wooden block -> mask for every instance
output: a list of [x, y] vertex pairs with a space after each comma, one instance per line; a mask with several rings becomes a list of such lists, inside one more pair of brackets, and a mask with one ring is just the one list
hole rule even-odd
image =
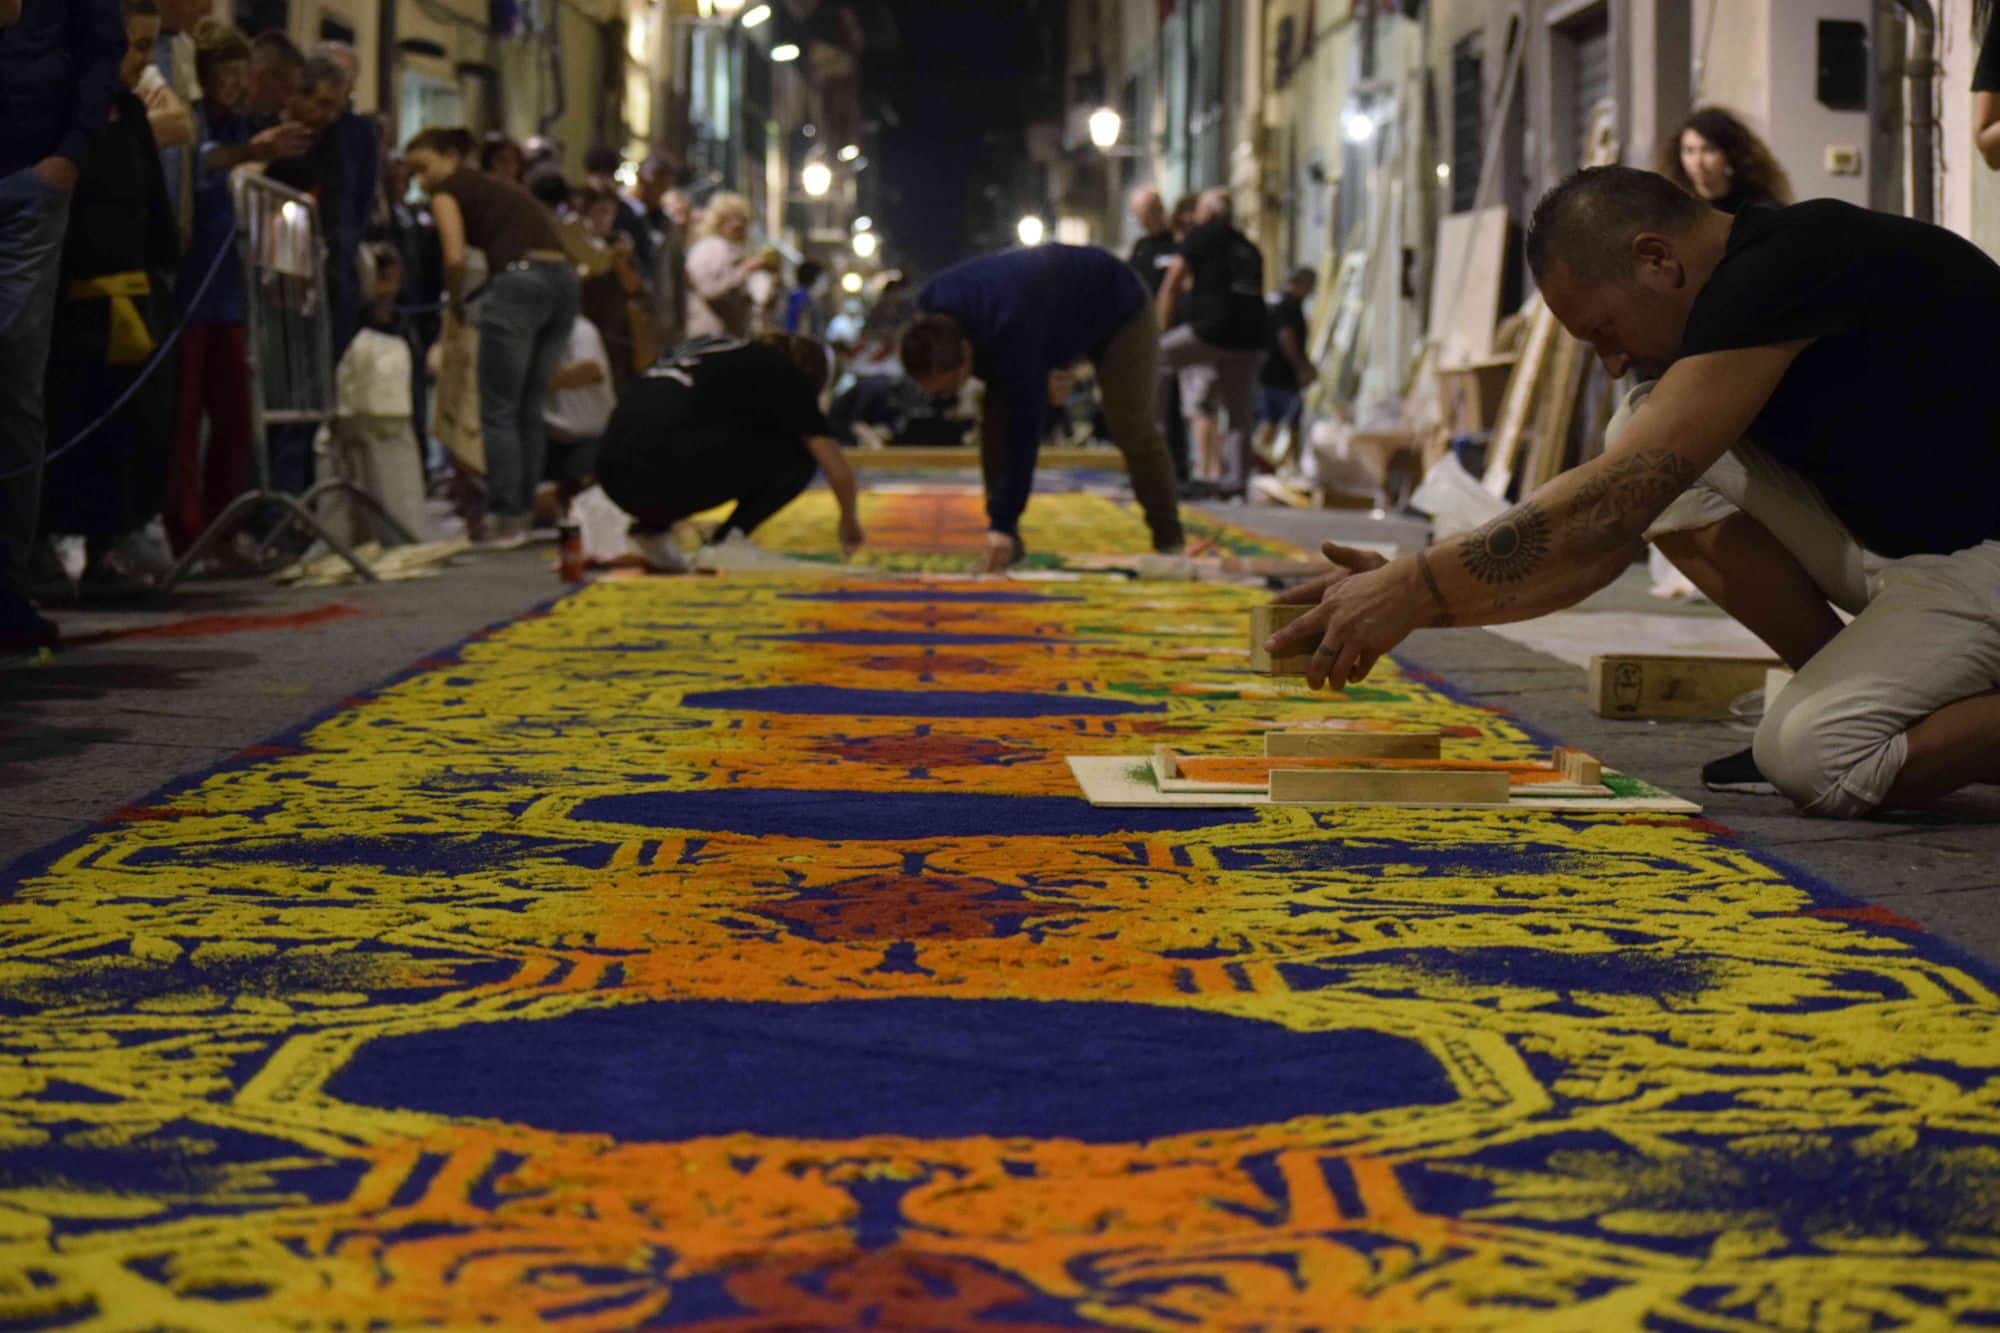
[[1602, 765], [1598, 760], [1584, 752], [1563, 746], [1551, 752], [1554, 766], [1563, 774], [1566, 780], [1576, 785], [1591, 786], [1602, 785]]
[[1512, 797], [1508, 773], [1491, 771], [1339, 769], [1272, 769], [1268, 797], [1273, 804], [1350, 803], [1454, 805], [1507, 805]]
[[1274, 660], [1264, 651], [1264, 643], [1269, 636], [1313, 609], [1307, 606], [1265, 605], [1253, 609], [1251, 617], [1250, 649], [1252, 669], [1266, 674], [1300, 676], [1305, 675], [1311, 654]]
[[1699, 718], [1726, 718], [1736, 697], [1763, 686], [1767, 669], [1782, 665], [1775, 658], [1614, 654], [1591, 657], [1588, 672], [1587, 702], [1599, 716], [1622, 719]]
[[1265, 733], [1265, 756], [1270, 757], [1315, 757], [1436, 759], [1441, 757], [1441, 738], [1439, 732], [1404, 732], [1273, 731]]

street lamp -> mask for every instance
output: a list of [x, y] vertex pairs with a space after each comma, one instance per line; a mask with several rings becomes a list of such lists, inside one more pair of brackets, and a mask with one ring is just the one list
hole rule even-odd
[[816, 161], [805, 164], [801, 173], [801, 185], [807, 195], [816, 199], [825, 196], [831, 188], [833, 177], [832, 169], [823, 162]]
[[1022, 245], [1031, 247], [1040, 245], [1044, 240], [1046, 228], [1042, 219], [1034, 214], [1022, 217], [1017, 225], [1017, 235]]
[[789, 63], [797, 60], [801, 53], [799, 47], [793, 43], [787, 42], [773, 46], [770, 52], [770, 59], [775, 63]]
[[1117, 144], [1122, 128], [1122, 118], [1117, 111], [1107, 105], [1092, 112], [1088, 119], [1088, 132], [1093, 145], [1101, 150], [1109, 150]]
[[873, 232], [865, 231], [854, 234], [851, 240], [852, 248], [856, 256], [864, 260], [872, 258], [879, 248], [879, 239]]

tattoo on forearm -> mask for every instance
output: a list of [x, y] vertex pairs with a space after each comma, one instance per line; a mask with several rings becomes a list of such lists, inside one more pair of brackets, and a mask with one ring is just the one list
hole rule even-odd
[[1595, 553], [1634, 542], [1647, 525], [1697, 478], [1701, 470], [1689, 460], [1669, 449], [1651, 449], [1609, 459], [1602, 472], [1583, 485], [1577, 494], [1575, 536], [1583, 552]]
[[1428, 590], [1439, 610], [1438, 625], [1449, 626], [1454, 622], [1452, 614], [1433, 571], [1426, 551], [1420, 549], [1417, 554], [1417, 560], [1421, 575]]
[[1531, 500], [1506, 512], [1462, 539], [1458, 548], [1459, 558], [1473, 576], [1488, 584], [1503, 584], [1521, 581], [1531, 576], [1548, 556], [1551, 546], [1551, 526], [1546, 514]]

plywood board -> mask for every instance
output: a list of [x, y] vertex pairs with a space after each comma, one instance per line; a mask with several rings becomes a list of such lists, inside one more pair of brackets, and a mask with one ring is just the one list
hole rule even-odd
[[[1149, 757], [1124, 755], [1067, 756], [1066, 761], [1085, 800], [1100, 808], [1245, 808], [1272, 804], [1265, 792], [1161, 792], [1156, 782]], [[1562, 796], [1534, 790], [1514, 791], [1504, 810], [1511, 812], [1600, 813], [1641, 813], [1671, 815], [1699, 815], [1701, 807], [1629, 776], [1609, 771], [1604, 776], [1612, 796]]]
[[1440, 220], [1428, 328], [1439, 351], [1439, 369], [1456, 369], [1491, 357], [1504, 277], [1508, 211], [1504, 205], [1449, 215]]
[[1423, 758], [1441, 758], [1441, 735], [1437, 732], [1367, 732], [1308, 730], [1304, 731], [1275, 731], [1265, 733], [1265, 754], [1270, 757]]

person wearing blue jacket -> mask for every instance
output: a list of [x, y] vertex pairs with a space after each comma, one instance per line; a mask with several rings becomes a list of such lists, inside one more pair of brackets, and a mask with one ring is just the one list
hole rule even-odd
[[918, 315], [901, 340], [905, 371], [927, 394], [954, 396], [975, 373], [986, 386], [981, 431], [988, 523], [986, 568], [995, 572], [1023, 558], [1018, 524], [1030, 497], [1046, 413], [1049, 375], [1087, 359], [1093, 362], [1112, 442], [1122, 455], [1157, 551], [1174, 554], [1184, 547], [1174, 469], [1156, 413], [1160, 331], [1144, 285], [1122, 259], [1102, 249], [1051, 244], [1008, 251], [963, 262], [937, 275], [917, 297]]
[[128, 41], [119, 0], [69, 0], [65, 3], [16, 3], [0, 0], [0, 140], [0, 653], [54, 646], [55, 628], [36, 614], [29, 598], [28, 555], [36, 536], [46, 440], [44, 382], [63, 241], [71, 194], [94, 138], [104, 128]]

